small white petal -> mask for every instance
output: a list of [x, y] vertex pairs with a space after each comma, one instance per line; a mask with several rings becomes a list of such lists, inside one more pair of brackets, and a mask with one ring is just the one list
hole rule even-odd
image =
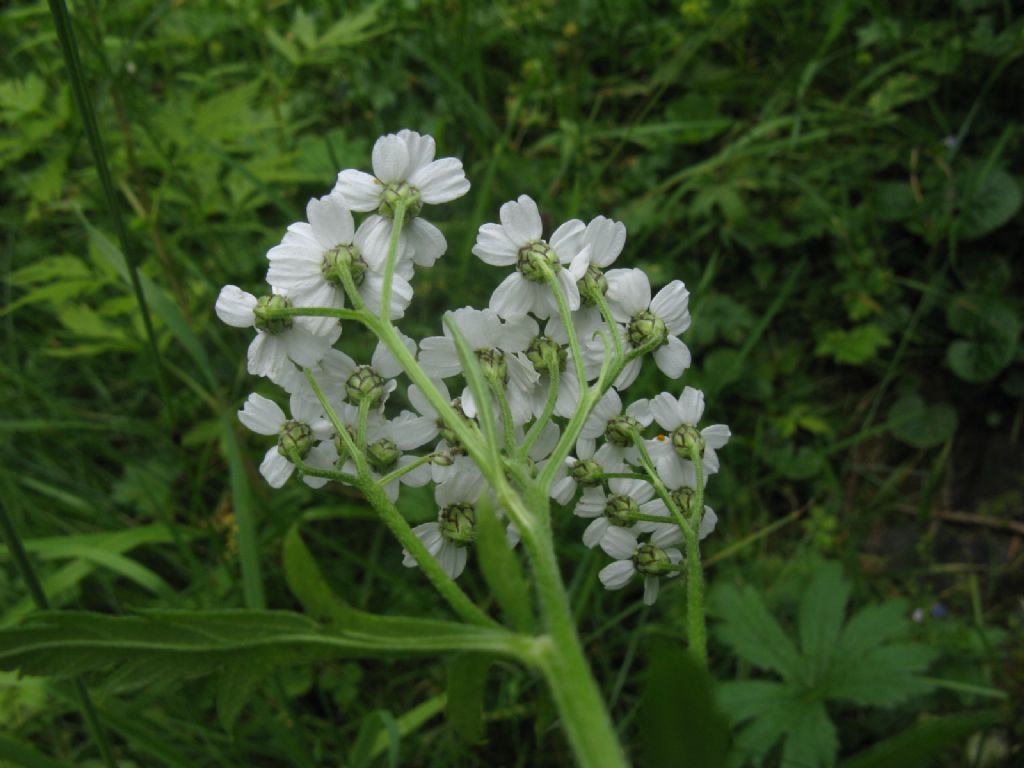
[[[582, 539], [585, 546], [592, 549], [599, 544], [608, 532], [610, 527], [610, 523], [607, 518], [602, 516], [594, 518], [584, 531]], [[632, 549], [629, 554], [632, 555]]]
[[515, 271], [508, 275], [494, 291], [488, 306], [502, 318], [511, 319], [523, 317], [531, 310], [533, 303], [533, 293], [530, 285], [519, 272]]
[[359, 212], [366, 212], [374, 210], [380, 205], [381, 196], [383, 192], [383, 185], [379, 179], [372, 175], [353, 169], [347, 169], [339, 173], [336, 185], [332, 191], [340, 193], [351, 210]]
[[665, 322], [670, 335], [678, 335], [687, 329], [690, 324], [690, 317], [688, 309], [688, 300], [689, 294], [682, 282], [678, 280], [674, 280], [660, 290], [651, 302], [650, 310]]
[[705, 506], [698, 532], [700, 539], [704, 539], [714, 531], [718, 520], [717, 516], [710, 507]]
[[327, 250], [343, 244], [351, 244], [354, 234], [354, 224], [352, 216], [341, 193], [333, 193], [318, 199], [311, 199], [306, 207], [307, 218], [320, 245]]
[[222, 322], [234, 327], [253, 327], [255, 320], [254, 310], [257, 305], [257, 300], [255, 296], [242, 290], [235, 285], [225, 285], [220, 292], [215, 307], [216, 314]]
[[385, 183], [397, 182], [405, 179], [409, 161], [409, 153], [405, 142], [398, 135], [390, 134], [381, 137], [375, 142], [372, 152], [372, 164], [375, 176], [381, 181]]
[[424, 167], [434, 160], [436, 149], [435, 140], [429, 135], [423, 135], [408, 129], [402, 129], [397, 134], [406, 144], [409, 157], [409, 172], [413, 173]]
[[626, 528], [612, 525], [608, 528], [600, 542], [601, 548], [610, 556], [618, 560], [625, 559], [631, 557], [636, 548], [637, 543], [636, 534]]
[[536, 204], [528, 195], [521, 195], [517, 201], [511, 201], [502, 205], [499, 212], [499, 217], [502, 224], [510, 241], [519, 248], [534, 240], [538, 240], [542, 233], [542, 221]]
[[276, 445], [268, 449], [260, 466], [260, 472], [272, 488], [281, 488], [294, 471], [294, 465], [278, 452]]
[[666, 342], [654, 352], [654, 357], [657, 367], [670, 378], [678, 379], [691, 364], [691, 355], [687, 346], [675, 336], [669, 336]]
[[699, 422], [704, 410], [704, 396], [702, 392], [691, 387], [687, 386], [680, 397], [678, 409], [680, 419], [683, 424], [694, 426]]
[[585, 227], [582, 221], [574, 219], [564, 223], [557, 228], [549, 239], [549, 245], [555, 252], [562, 264], [569, 264], [583, 246], [583, 235]]
[[633, 576], [635, 572], [635, 568], [631, 560], [618, 560], [603, 568], [599, 573], [599, 578], [602, 584], [609, 590], [618, 590], [625, 586]]
[[494, 266], [511, 266], [517, 262], [519, 247], [510, 240], [504, 227], [498, 224], [489, 223], [481, 226], [478, 231], [476, 242], [471, 252], [480, 258], [484, 263]]
[[405, 234], [408, 238], [409, 246], [412, 250], [412, 259], [418, 266], [429, 267], [434, 265], [439, 257], [444, 254], [447, 248], [446, 238], [436, 226], [421, 218], [413, 218], [405, 228]]
[[249, 429], [258, 434], [268, 436], [277, 434], [282, 424], [286, 421], [286, 417], [282, 409], [273, 401], [261, 395], [254, 393], [249, 395], [243, 407], [238, 413], [239, 421]]
[[725, 446], [728, 442], [731, 436], [731, 431], [727, 425], [714, 424], [707, 427], [701, 430], [701, 434], [707, 446], [716, 450]]
[[655, 604], [659, 591], [660, 582], [657, 576], [653, 575], [646, 575], [644, 581], [644, 591], [643, 600], [644, 604], [650, 606]]
[[622, 222], [618, 222], [599, 215], [587, 225], [583, 240], [592, 246], [590, 262], [596, 266], [603, 269], [613, 263], [623, 249], [626, 237], [626, 227]]
[[422, 202], [429, 204], [441, 204], [458, 198], [466, 194], [470, 188], [470, 184], [465, 174], [461, 160], [456, 158], [446, 157], [432, 162], [411, 174], [409, 184], [420, 191]]
[[639, 269], [610, 270], [605, 276], [609, 286], [606, 296], [611, 304], [612, 311], [617, 321], [624, 322], [640, 311], [648, 309], [651, 299], [651, 289], [649, 280], [645, 272]]

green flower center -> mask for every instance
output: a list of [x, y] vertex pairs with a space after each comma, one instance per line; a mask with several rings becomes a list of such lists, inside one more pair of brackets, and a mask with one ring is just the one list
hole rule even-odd
[[561, 268], [561, 264], [555, 251], [543, 240], [534, 240], [519, 250], [516, 267], [526, 280], [538, 283], [545, 282], [543, 265], [547, 265], [552, 271], [556, 272]]
[[393, 441], [387, 438], [381, 438], [367, 446], [366, 452], [368, 461], [373, 468], [379, 473], [384, 474], [396, 465], [401, 454], [396, 445]]
[[639, 512], [639, 506], [635, 500], [627, 496], [617, 494], [608, 497], [603, 514], [612, 524], [621, 527], [627, 527], [635, 521], [635, 517]]
[[626, 415], [622, 415], [611, 418], [608, 422], [605, 433], [606, 439], [613, 444], [622, 447], [632, 446], [633, 442], [632, 436], [634, 431], [638, 431], [643, 427], [634, 417]]
[[475, 351], [483, 373], [486, 378], [492, 382], [503, 385], [507, 382], [508, 376], [507, 364], [504, 352], [497, 349], [483, 349]]
[[276, 318], [267, 316], [277, 310], [291, 308], [291, 302], [287, 297], [275, 294], [259, 298], [254, 310], [255, 320], [255, 329], [271, 334], [278, 334], [292, 326], [292, 318], [288, 317]]
[[278, 452], [287, 458], [291, 458], [291, 453], [296, 452], [300, 458], [304, 458], [309, 452], [313, 445], [314, 438], [311, 426], [299, 420], [289, 420], [284, 423], [279, 430], [278, 445]]
[[627, 329], [627, 337], [632, 345], [636, 348], [652, 344], [659, 347], [666, 342], [668, 334], [665, 322], [648, 310], [643, 310], [632, 317]]
[[365, 400], [369, 400], [370, 404], [374, 404], [381, 399], [384, 393], [384, 379], [369, 366], [363, 365], [357, 367], [345, 382], [346, 394], [351, 402], [358, 404]]
[[663, 575], [674, 571], [675, 567], [665, 551], [648, 543], [641, 543], [631, 557], [638, 572], [645, 575]]
[[600, 485], [604, 474], [603, 469], [597, 462], [592, 459], [585, 459], [577, 462], [570, 471], [570, 476], [579, 484], [585, 487], [594, 487]]
[[608, 289], [608, 282], [602, 270], [595, 265], [589, 265], [585, 274], [579, 282], [581, 297], [581, 304], [584, 306], [594, 306], [596, 303], [596, 296], [606, 294]]
[[350, 273], [354, 284], [358, 286], [363, 283], [368, 266], [355, 245], [341, 245], [325, 252], [321, 267], [321, 272], [326, 282], [336, 288], [343, 288], [342, 276], [346, 270]]
[[530, 360], [536, 372], [540, 373], [551, 370], [550, 360], [556, 360], [559, 370], [564, 370], [567, 359], [567, 350], [550, 338], [545, 336], [538, 336], [533, 339], [526, 351], [526, 357]]
[[443, 537], [447, 540], [461, 546], [471, 543], [474, 539], [475, 517], [475, 510], [472, 504], [464, 502], [450, 505], [442, 509], [439, 516], [440, 530]]
[[683, 487], [671, 492], [671, 498], [683, 515], [689, 518], [692, 516], [695, 508], [696, 495], [694, 489]]
[[684, 424], [675, 430], [671, 436], [672, 444], [676, 452], [681, 456], [685, 458], [690, 458], [691, 451], [695, 450], [702, 454], [705, 446], [705, 442], [700, 432], [696, 427]]
[[404, 202], [406, 212], [405, 216], [407, 220], [419, 215], [423, 205], [419, 190], [411, 186], [405, 181], [395, 182], [384, 185], [384, 189], [378, 209], [378, 214], [386, 218], [393, 219], [395, 215], [395, 210], [400, 202]]

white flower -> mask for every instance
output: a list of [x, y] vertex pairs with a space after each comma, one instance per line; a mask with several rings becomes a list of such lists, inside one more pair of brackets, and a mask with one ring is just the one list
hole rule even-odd
[[627, 533], [631, 543], [626, 556], [631, 555], [636, 545], [636, 536], [641, 531], [634, 517], [641, 512], [641, 504], [649, 501], [655, 494], [654, 488], [645, 480], [622, 478], [612, 478], [607, 481], [612, 495], [606, 494], [602, 486], [585, 488], [573, 512], [578, 516], [592, 519], [583, 534], [583, 543], [589, 548], [599, 545], [612, 557], [620, 558]]
[[[450, 321], [457, 327], [470, 349], [474, 351], [486, 378], [503, 384], [514, 424], [524, 424], [532, 414], [532, 391], [540, 377], [522, 354], [537, 334], [538, 326], [532, 318], [525, 317], [503, 322], [493, 310], [477, 310], [467, 307], [449, 313]], [[446, 324], [443, 336], [427, 337], [421, 342], [419, 362], [430, 378], [446, 378], [464, 373], [451, 332]], [[477, 405], [468, 389], [462, 394], [462, 407], [468, 416], [475, 417]]]
[[566, 298], [570, 311], [580, 308], [580, 294], [576, 282], [586, 274], [589, 254], [582, 241], [585, 226], [578, 220], [570, 220], [556, 229], [548, 242], [541, 239], [542, 221], [535, 202], [529, 196], [521, 195], [518, 200], [502, 204], [499, 213], [501, 224], [486, 223], [480, 227], [473, 253], [492, 266], [516, 266], [516, 271], [509, 275], [492, 294], [489, 306], [502, 317], [511, 319], [525, 316], [529, 311], [542, 318], [559, 314], [555, 297], [544, 276], [542, 263], [552, 270]]
[[579, 439], [576, 446], [576, 457], [570, 456], [566, 458], [564, 467], [559, 470], [551, 487], [550, 496], [562, 505], [568, 504], [574, 496], [578, 485], [587, 488], [594, 487], [601, 484], [605, 474], [625, 471], [625, 465], [620, 454], [611, 443], [605, 443], [595, 450], [596, 444], [593, 439]]
[[[402, 372], [401, 364], [383, 342], [377, 343], [369, 366], [359, 365], [349, 356], [340, 352], [330, 358], [329, 376], [335, 380], [344, 382], [346, 396], [350, 402], [357, 403], [364, 398], [369, 398], [373, 404], [382, 408], [398, 384], [393, 380]], [[416, 342], [399, 330], [398, 335], [408, 350], [415, 356], [416, 350]]]
[[277, 294], [259, 299], [235, 286], [227, 285], [222, 288], [215, 307], [218, 317], [227, 324], [236, 327], [252, 327], [257, 329], [257, 336], [249, 346], [247, 360], [249, 373], [274, 379], [285, 372], [291, 361], [302, 367], [310, 367], [319, 362], [341, 334], [341, 325], [336, 323], [322, 335], [316, 335], [294, 323], [291, 318], [264, 320], [260, 313], [264, 309], [279, 309], [291, 306], [290, 300], [285, 295]]
[[677, 566], [683, 561], [683, 554], [676, 548], [664, 549], [649, 543], [641, 543], [629, 554], [618, 558], [599, 572], [599, 579], [608, 590], [617, 590], [622, 588], [638, 573], [644, 576], [644, 593], [643, 600], [646, 605], [653, 605], [657, 599], [661, 577], [670, 578], [678, 575]]
[[618, 269], [609, 271], [605, 276], [608, 283], [607, 297], [615, 321], [626, 324], [625, 340], [632, 349], [660, 340], [654, 353], [655, 361], [659, 369], [671, 378], [679, 378], [691, 362], [690, 350], [676, 337], [689, 327], [688, 292], [682, 282], [677, 280], [670, 282], [652, 299], [650, 281], [641, 269]]
[[[446, 243], [441, 231], [418, 215], [423, 204], [437, 204], [451, 201], [467, 193], [470, 185], [465, 175], [461, 161], [455, 158], [434, 159], [436, 149], [433, 137], [402, 129], [399, 133], [382, 136], [375, 143], [372, 154], [373, 175], [351, 169], [340, 172], [335, 190], [339, 192], [352, 210], [363, 212], [376, 210], [386, 220], [393, 218], [395, 206], [401, 199], [408, 205], [402, 237], [407, 240], [415, 264], [430, 267], [446, 249]], [[377, 220], [373, 215], [368, 220]]]
[[[379, 479], [418, 460], [418, 456], [405, 453], [420, 447], [437, 436], [437, 425], [431, 418], [404, 411], [394, 419], [378, 419], [368, 423], [365, 456], [372, 477]], [[397, 500], [401, 484], [419, 488], [431, 481], [430, 464], [424, 463], [393, 480], [383, 487], [385, 495], [393, 502]], [[355, 462], [349, 459], [344, 466], [344, 471], [356, 474]]]
[[650, 401], [651, 414], [657, 422], [668, 434], [667, 439], [657, 439], [650, 445], [652, 458], [659, 474], [671, 487], [696, 486], [695, 470], [688, 458], [688, 450], [690, 446], [702, 447], [702, 462], [705, 477], [718, 471], [720, 466], [716, 451], [727, 443], [731, 435], [729, 428], [725, 425], [711, 425], [697, 432], [696, 427], [701, 418], [704, 408], [704, 396], [702, 392], [687, 385], [678, 399], [665, 392], [659, 394]]
[[632, 439], [632, 433], [635, 429], [640, 431], [652, 423], [649, 400], [639, 399], [630, 404], [623, 413], [621, 397], [615, 389], [609, 389], [596, 405], [582, 428], [577, 447], [585, 440], [595, 440], [603, 435], [608, 442], [610, 455], [616, 459], [635, 463], [640, 455]]
[[[349, 271], [363, 300], [372, 312], [379, 314], [384, 281], [384, 267], [389, 245], [389, 229], [382, 220], [365, 222], [355, 231], [352, 216], [341, 195], [336, 192], [319, 199], [311, 199], [307, 206], [307, 221], [290, 225], [281, 243], [268, 252], [269, 268], [266, 280], [275, 288], [287, 294], [295, 307], [344, 308], [346, 301], [341, 275], [342, 268]], [[413, 291], [408, 281], [412, 272], [411, 262], [399, 258], [392, 283], [391, 318], [401, 318], [412, 299]], [[339, 321], [330, 317], [300, 317], [295, 320], [315, 334], [323, 334]]]
[[293, 396], [289, 402], [293, 418], [288, 419], [282, 409], [270, 399], [254, 393], [250, 395], [238, 415], [239, 419], [246, 427], [260, 435], [277, 436], [278, 442], [268, 450], [260, 467], [260, 471], [271, 487], [280, 488], [292, 474], [295, 468], [288, 455], [294, 450], [302, 459], [309, 454], [317, 440], [327, 440], [331, 433], [330, 423], [324, 418], [320, 403], [298, 396]]
[[[468, 547], [475, 535], [475, 507], [481, 491], [467, 480], [439, 485], [435, 489], [435, 499], [439, 507], [438, 521], [419, 525], [412, 529], [431, 555], [436, 559], [444, 571], [455, 580], [464, 570], [468, 555]], [[407, 551], [403, 550], [403, 565], [410, 568], [418, 565]]]

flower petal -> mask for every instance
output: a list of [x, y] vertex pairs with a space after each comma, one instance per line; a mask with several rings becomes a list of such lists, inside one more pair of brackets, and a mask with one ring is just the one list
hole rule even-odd
[[599, 573], [599, 579], [604, 586], [610, 590], [618, 590], [625, 586], [633, 576], [635, 572], [635, 568], [631, 560], [617, 560], [602, 569]]
[[279, 453], [275, 444], [266, 453], [260, 467], [260, 472], [272, 488], [281, 488], [292, 474], [295, 468], [290, 461]]
[[282, 409], [273, 401], [261, 395], [254, 393], [249, 395], [243, 407], [238, 413], [239, 421], [250, 430], [258, 434], [268, 436], [277, 434], [282, 424], [286, 421], [286, 417]]
[[517, 262], [519, 247], [511, 241], [504, 227], [499, 224], [489, 223], [483, 225], [479, 228], [476, 241], [472, 249], [472, 253], [480, 258], [484, 263], [494, 266], [511, 266]]
[[376, 177], [385, 184], [404, 180], [409, 162], [409, 153], [405, 141], [395, 134], [388, 134], [377, 139], [372, 150], [372, 166]]
[[446, 157], [432, 162], [411, 174], [409, 184], [420, 191], [422, 202], [429, 204], [441, 204], [458, 198], [466, 194], [470, 188], [470, 183], [466, 177], [462, 163], [458, 158]]
[[339, 193], [334, 192], [319, 199], [311, 199], [306, 207], [307, 218], [319, 243], [326, 251], [339, 245], [351, 243], [354, 235], [354, 223], [352, 215], [345, 203], [344, 197]]
[[683, 373], [691, 365], [691, 355], [687, 346], [675, 336], [669, 336], [666, 342], [654, 352], [654, 357], [657, 367], [670, 378], [675, 379], [681, 377]]
[[515, 201], [507, 202], [500, 207], [499, 217], [508, 237], [519, 249], [531, 241], [538, 240], [542, 233], [542, 221], [536, 204], [528, 195], [522, 195]]
[[216, 301], [215, 310], [217, 315], [221, 321], [231, 326], [240, 328], [253, 327], [255, 320], [254, 310], [257, 305], [257, 300], [255, 296], [242, 290], [235, 285], [226, 285], [221, 290]]
[[444, 254], [447, 248], [447, 243], [443, 234], [436, 226], [421, 218], [413, 218], [405, 228], [404, 234], [408, 239], [409, 246], [412, 250], [412, 259], [418, 266], [429, 267], [433, 266], [439, 257]]
[[339, 172], [337, 183], [332, 191], [340, 193], [351, 210], [359, 212], [366, 212], [374, 210], [379, 206], [383, 189], [383, 185], [379, 179], [372, 175], [353, 169], [347, 169]]

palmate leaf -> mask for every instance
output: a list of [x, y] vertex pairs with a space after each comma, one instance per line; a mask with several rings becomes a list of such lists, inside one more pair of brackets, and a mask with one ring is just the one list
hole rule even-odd
[[921, 676], [936, 655], [927, 645], [891, 642], [908, 632], [907, 607], [903, 600], [865, 607], [844, 624], [845, 609], [850, 589], [838, 563], [821, 561], [814, 566], [799, 602], [797, 628], [800, 641], [799, 653], [769, 612], [761, 596], [751, 588], [719, 587], [712, 595], [713, 612], [722, 619], [715, 633], [745, 659], [757, 667], [780, 674], [784, 681], [744, 680], [719, 685], [720, 704], [736, 724], [748, 723], [737, 735], [733, 755], [734, 765], [761, 759], [782, 740], [782, 765], [808, 767], [834, 765], [839, 749], [838, 737], [824, 704], [831, 699], [861, 706], [888, 707], [929, 690], [932, 685]]

